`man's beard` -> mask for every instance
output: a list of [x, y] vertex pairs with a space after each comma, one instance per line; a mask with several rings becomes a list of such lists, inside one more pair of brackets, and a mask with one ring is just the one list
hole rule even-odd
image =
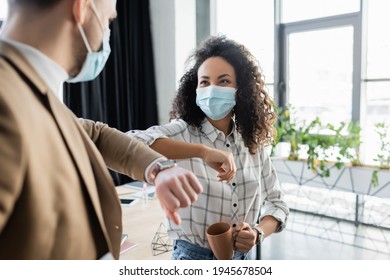
[[81, 35], [79, 32], [75, 37], [72, 44], [72, 48], [74, 51], [74, 63], [72, 67], [70, 72], [70, 76], [75, 77], [81, 70], [86, 58], [88, 51], [83, 40], [82, 41]]

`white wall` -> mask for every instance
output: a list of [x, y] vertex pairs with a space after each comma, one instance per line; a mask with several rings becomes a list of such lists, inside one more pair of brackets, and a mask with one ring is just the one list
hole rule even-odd
[[157, 98], [159, 118], [159, 123], [162, 124], [168, 122], [168, 117], [170, 105], [175, 92], [175, 12], [175, 0], [150, 0], [151, 25], [155, 70], [157, 93]]
[[176, 0], [175, 10], [176, 24], [176, 29], [175, 27], [176, 35], [176, 81], [178, 82], [182, 76], [185, 72], [185, 62], [190, 54], [195, 49], [196, 45], [196, 0]]
[[159, 123], [164, 124], [168, 122], [172, 101], [175, 95], [178, 80], [182, 75], [184, 71], [184, 63], [189, 54], [196, 47], [196, 11], [195, 0], [150, 0], [151, 26], [155, 67], [158, 109], [159, 113]]

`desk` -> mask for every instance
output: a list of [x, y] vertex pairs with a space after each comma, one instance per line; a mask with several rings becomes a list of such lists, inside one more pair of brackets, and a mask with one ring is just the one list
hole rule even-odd
[[[124, 260], [128, 259], [135, 260], [155, 260], [170, 259], [171, 255], [171, 251], [154, 256], [152, 250], [152, 241], [161, 223], [165, 223], [166, 219], [165, 214], [161, 208], [158, 199], [156, 198], [149, 199], [146, 204], [140, 197], [134, 205], [122, 205], [123, 233], [128, 235], [127, 240], [137, 244], [137, 246], [122, 254], [121, 253], [120, 259]], [[122, 186], [116, 187], [119, 198], [132, 198], [137, 191], [137, 190]], [[166, 233], [165, 227], [163, 232]]]

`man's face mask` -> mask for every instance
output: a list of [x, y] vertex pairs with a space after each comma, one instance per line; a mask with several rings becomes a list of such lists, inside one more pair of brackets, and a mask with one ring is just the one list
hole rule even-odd
[[235, 98], [236, 88], [215, 86], [211, 85], [211, 86], [196, 89], [197, 94], [196, 97], [196, 103], [206, 115], [210, 118], [214, 120], [219, 120], [225, 117], [232, 110], [236, 103]]
[[109, 42], [110, 36], [110, 29], [103, 30], [103, 26], [101, 22], [95, 5], [93, 0], [90, 1], [94, 13], [104, 33], [103, 37], [102, 48], [99, 52], [94, 52], [91, 48], [81, 24], [77, 21], [77, 25], [79, 29], [85, 45], [88, 51], [86, 58], [80, 71], [75, 77], [70, 77], [66, 82], [73, 83], [94, 80], [100, 73], [104, 67], [110, 54], [111, 50]]

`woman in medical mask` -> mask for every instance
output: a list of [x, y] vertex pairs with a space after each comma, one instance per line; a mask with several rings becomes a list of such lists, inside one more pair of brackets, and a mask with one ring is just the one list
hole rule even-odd
[[[274, 169], [265, 148], [270, 144], [274, 136], [273, 124], [275, 120], [272, 101], [265, 89], [264, 79], [256, 60], [244, 46], [223, 36], [216, 36], [204, 41], [191, 57], [193, 63], [181, 79], [179, 88], [172, 107], [170, 124], [152, 127], [145, 131], [130, 131], [129, 134], [144, 142], [169, 158], [177, 159], [177, 165], [189, 169], [196, 174], [205, 190], [190, 207], [179, 210], [183, 222], [179, 226], [168, 221], [168, 234], [174, 244], [172, 259], [215, 259], [206, 236], [206, 228], [216, 222], [228, 222], [235, 232], [234, 245], [235, 251], [233, 259], [255, 259], [255, 245], [262, 243], [264, 238], [275, 232], [281, 231], [285, 226], [289, 212]], [[214, 148], [232, 154], [235, 166], [228, 180], [221, 180], [221, 173], [225, 170], [232, 170], [231, 166], [213, 166], [214, 163], [207, 160], [207, 154], [213, 150], [207, 148]]]

